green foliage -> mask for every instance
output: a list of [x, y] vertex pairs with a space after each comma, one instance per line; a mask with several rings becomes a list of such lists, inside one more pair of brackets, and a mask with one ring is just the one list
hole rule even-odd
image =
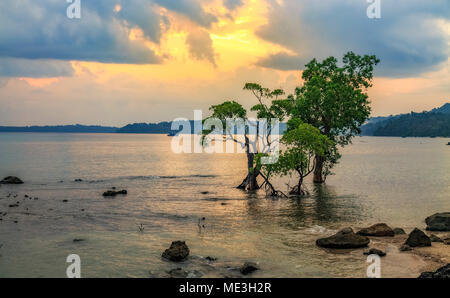
[[366, 89], [372, 86], [373, 68], [380, 61], [374, 56], [360, 56], [350, 52], [343, 57], [343, 65], [339, 68], [337, 58], [330, 57], [320, 62], [314, 59], [306, 65], [302, 77], [305, 82], [302, 88], [297, 88], [295, 93], [296, 99], [295, 105], [291, 111], [291, 117], [297, 117], [318, 128], [331, 139], [340, 145], [346, 145], [350, 142], [352, 137], [360, 133], [360, 126], [366, 121], [370, 114], [370, 105]]
[[423, 113], [412, 113], [404, 115], [391, 119], [382, 122], [374, 132], [374, 136], [386, 136], [409, 137], [450, 137], [450, 114], [437, 113], [431, 112], [425, 112]]
[[268, 175], [280, 174], [281, 176], [290, 175], [294, 172], [296, 172], [301, 180], [308, 175], [314, 170], [314, 156], [317, 154], [322, 155], [333, 147], [334, 143], [318, 129], [309, 124], [304, 123], [299, 119], [292, 119], [287, 123], [291, 129], [284, 134], [280, 142], [285, 145], [285, 149], [280, 155], [277, 163], [265, 166]]
[[375, 56], [366, 55], [362, 56], [349, 52], [343, 56], [342, 64], [338, 66], [338, 59], [330, 57], [320, 62], [315, 59], [307, 64], [302, 76], [305, 83], [301, 88], [296, 88], [294, 102], [287, 111], [292, 120], [297, 118], [317, 128], [336, 144], [320, 156], [323, 160], [322, 175], [330, 175], [330, 169], [338, 162], [340, 155], [337, 146], [344, 146], [350, 143], [352, 138], [360, 133], [360, 126], [369, 118], [371, 110], [369, 104], [367, 90], [372, 84], [374, 66], [380, 62]]
[[[271, 119], [276, 118], [283, 121], [287, 113], [289, 102], [286, 100], [277, 99], [286, 93], [281, 89], [276, 89], [272, 90], [267, 88], [263, 88], [261, 85], [254, 83], [245, 83], [244, 90], [251, 91], [258, 101], [258, 104], [254, 105], [251, 109], [251, 111], [257, 111], [257, 118], [262, 119]], [[266, 102], [270, 101], [270, 105], [271, 106]]]

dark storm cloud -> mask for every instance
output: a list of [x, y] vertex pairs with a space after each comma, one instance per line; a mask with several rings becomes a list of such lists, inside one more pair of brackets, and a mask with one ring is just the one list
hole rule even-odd
[[270, 42], [282, 45], [296, 54], [290, 55], [279, 53], [275, 53], [259, 61], [261, 66], [279, 69], [298, 69], [298, 64], [306, 62], [315, 57], [322, 59], [331, 55], [340, 56], [347, 51], [351, 50], [361, 54], [375, 54], [381, 59], [381, 63], [377, 68], [377, 75], [400, 77], [412, 76], [436, 69], [440, 64], [448, 59], [448, 35], [437, 24], [437, 20], [442, 19], [449, 21], [450, 13], [450, 5], [448, 0], [421, 1], [417, 0], [381, 0], [381, 19], [369, 19], [366, 14], [366, 10], [369, 4], [364, 1], [337, 1], [333, 0], [315, 1], [285, 1], [282, 6], [276, 1], [270, 1], [269, 22], [257, 31], [258, 36]]
[[[82, 19], [69, 19], [66, 15], [67, 2], [54, 0], [45, 2], [26, 0], [10, 0], [0, 2], [0, 57], [22, 58], [29, 59], [48, 59], [93, 61], [111, 63], [134, 63], [138, 64], [159, 63], [160, 59], [155, 53], [146, 47], [143, 42], [128, 40], [129, 28], [125, 26], [114, 10], [115, 1], [82, 1]], [[151, 39], [157, 39], [160, 28], [148, 22], [143, 30]], [[129, 13], [137, 19], [128, 23], [140, 25], [144, 24], [135, 14]], [[151, 18], [152, 12], [148, 8], [147, 15]]]
[[[201, 26], [208, 27], [217, 20], [215, 16], [205, 12], [198, 0], [109, 0], [81, 1], [81, 19], [69, 19], [66, 15], [66, 10], [69, 4], [62, 0], [35, 1], [29, 0], [6, 0], [0, 2], [0, 55], [3, 65], [2, 75], [24, 74], [26, 71], [23, 66], [27, 59], [31, 61], [40, 59], [53, 60], [67, 60], [92, 61], [105, 63], [156, 64], [163, 60], [142, 41], [128, 39], [131, 28], [140, 28], [147, 39], [156, 43], [160, 42], [161, 37], [170, 25], [168, 18], [158, 10], [160, 6], [184, 15]], [[51, 74], [57, 74], [66, 75], [71, 73], [71, 66], [67, 63], [42, 62], [40, 73], [36, 63], [30, 64], [29, 75], [35, 77], [46, 77]], [[115, 10], [116, 5], [120, 5], [120, 11]]]

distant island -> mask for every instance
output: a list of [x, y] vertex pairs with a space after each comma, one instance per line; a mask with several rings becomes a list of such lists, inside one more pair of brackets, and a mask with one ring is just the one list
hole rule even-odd
[[[371, 117], [368, 122], [361, 127], [361, 135], [366, 136], [384, 136], [407, 137], [450, 137], [450, 103], [446, 103], [441, 107], [419, 113], [412, 112], [408, 114], [393, 115], [385, 117]], [[172, 122], [166, 122], [156, 123], [139, 123], [129, 124], [123, 127], [115, 127], [92, 125], [82, 125], [78, 124], [74, 125], [42, 126], [0, 126], [0, 132], [23, 132], [46, 133], [123, 133], [146, 134], [160, 134], [175, 135], [178, 131], [171, 129]], [[280, 123], [280, 132], [286, 131], [286, 123]], [[191, 127], [194, 128], [194, 121], [191, 120]]]
[[408, 114], [393, 115], [386, 117], [378, 117], [370, 118], [368, 122], [361, 127], [361, 135], [366, 136], [382, 136], [405, 137], [450, 137], [450, 103], [446, 103], [442, 107], [434, 109], [430, 111], [426, 111], [419, 113], [412, 112]]

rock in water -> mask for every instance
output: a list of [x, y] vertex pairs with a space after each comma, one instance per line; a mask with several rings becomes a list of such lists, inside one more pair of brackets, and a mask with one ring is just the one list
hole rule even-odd
[[178, 262], [182, 261], [187, 258], [190, 252], [188, 247], [185, 242], [186, 241], [176, 241], [172, 242], [171, 246], [163, 252], [162, 257], [169, 260], [174, 262]]
[[441, 238], [433, 234], [431, 234], [429, 238], [430, 238], [431, 242], [444, 242]]
[[450, 278], [450, 263], [438, 269], [434, 272], [425, 272], [420, 275], [419, 278]]
[[113, 191], [115, 190], [110, 190], [103, 193], [104, 198], [105, 197], [113, 197], [117, 195], [127, 195], [127, 190]]
[[395, 235], [405, 235], [406, 233], [404, 229], [400, 228], [394, 228], [393, 230]]
[[19, 178], [14, 176], [9, 176], [5, 178], [1, 181], [0, 180], [0, 184], [21, 184], [25, 183]]
[[407, 245], [410, 247], [422, 247], [431, 246], [431, 241], [430, 239], [424, 232], [417, 228], [415, 228], [409, 235], [407, 241], [406, 239], [405, 245]]
[[374, 254], [379, 256], [382, 257], [386, 256], [386, 253], [380, 250], [375, 248], [371, 248], [370, 250], [364, 252], [363, 254], [366, 255], [372, 255]]
[[317, 239], [316, 244], [318, 246], [328, 248], [344, 249], [357, 248], [365, 247], [370, 243], [370, 239], [364, 236], [353, 233], [355, 232], [350, 228], [345, 228], [334, 235], [326, 238]]
[[387, 224], [383, 223], [380, 223], [373, 225], [370, 227], [362, 229], [361, 230], [356, 233], [363, 236], [365, 236], [387, 237], [392, 237], [396, 234], [394, 232]]
[[450, 231], [450, 212], [447, 212], [443, 213], [438, 213], [426, 218], [425, 222], [426, 222], [427, 226], [426, 230], [433, 231]]
[[247, 275], [259, 269], [257, 265], [257, 264], [250, 262], [246, 262], [240, 269], [241, 274], [246, 275]]

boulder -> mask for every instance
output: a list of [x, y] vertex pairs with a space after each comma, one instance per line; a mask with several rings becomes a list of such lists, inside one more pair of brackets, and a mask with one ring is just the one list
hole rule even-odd
[[113, 191], [115, 190], [109, 190], [103, 193], [104, 198], [105, 197], [113, 197], [117, 195], [127, 195], [127, 190]]
[[425, 272], [420, 275], [419, 278], [450, 278], [450, 263], [438, 269], [434, 272]]
[[422, 247], [431, 246], [431, 241], [430, 239], [424, 232], [417, 228], [415, 228], [409, 235], [407, 241], [406, 239], [405, 245], [407, 245], [410, 247]]
[[427, 225], [427, 230], [432, 231], [450, 231], [450, 212], [447, 212], [443, 213], [437, 213], [431, 216], [427, 217], [425, 221]]
[[382, 257], [386, 256], [386, 253], [380, 250], [375, 248], [373, 248], [369, 249], [370, 250], [364, 252], [363, 254], [366, 255], [372, 255], [374, 254], [379, 256]]
[[246, 275], [247, 275], [259, 269], [257, 265], [257, 264], [250, 262], [246, 262], [240, 269], [241, 274]]
[[19, 178], [14, 176], [7, 176], [9, 177], [5, 177], [2, 181], [1, 179], [0, 184], [21, 184], [25, 183]]
[[406, 233], [404, 229], [400, 228], [394, 228], [393, 230], [395, 235], [405, 235]]
[[429, 238], [430, 238], [431, 242], [444, 242], [441, 238], [433, 234], [431, 234]]
[[316, 244], [318, 246], [327, 248], [346, 249], [366, 247], [370, 241], [367, 237], [361, 235], [355, 234], [351, 228], [345, 228], [334, 235], [326, 238], [317, 239]]
[[396, 234], [394, 232], [387, 224], [383, 223], [379, 223], [366, 228], [362, 229], [356, 233], [359, 235], [366, 236], [387, 237], [385, 236], [392, 237]]
[[170, 247], [163, 252], [162, 257], [171, 261], [175, 262], [179, 262], [185, 260], [188, 256], [190, 252], [188, 247], [185, 242], [186, 241], [173, 241]]

